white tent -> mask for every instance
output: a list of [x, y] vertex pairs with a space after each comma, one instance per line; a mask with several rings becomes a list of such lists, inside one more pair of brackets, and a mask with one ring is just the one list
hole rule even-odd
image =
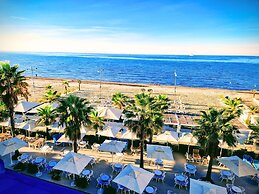
[[14, 109], [15, 113], [16, 112], [24, 113], [30, 110], [35, 107], [39, 106], [40, 104], [36, 102], [32, 102], [22, 101], [21, 103], [20, 101]]
[[122, 123], [116, 124], [118, 123], [107, 123], [104, 128], [104, 129], [97, 132], [98, 135], [109, 137], [116, 137], [116, 136], [118, 133], [123, 127]]
[[105, 118], [103, 119], [119, 120], [122, 114], [122, 110], [118, 109], [119, 108], [109, 107], [97, 107], [97, 111], [99, 114], [99, 116]]
[[34, 108], [33, 108], [26, 113], [31, 114], [37, 114], [39, 112], [38, 109], [43, 108], [47, 106], [50, 106], [51, 105], [53, 109], [57, 108], [58, 106], [58, 104], [56, 103], [44, 103], [40, 105]]
[[168, 142], [173, 143], [178, 143], [178, 133], [174, 131], [166, 131], [156, 136], [156, 140], [155, 138], [154, 141]]
[[253, 166], [242, 160], [237, 156], [231, 156], [229, 157], [223, 157], [218, 159], [218, 161], [224, 165], [228, 168], [235, 174], [239, 177], [247, 176], [252, 175], [258, 174], [259, 173]]
[[112, 163], [113, 161], [113, 153], [121, 153], [126, 146], [127, 145], [126, 142], [119, 141], [113, 140], [106, 140], [100, 145], [99, 150], [99, 151], [108, 152], [110, 152], [112, 155]]
[[170, 147], [168, 146], [164, 146], [149, 144], [147, 144], [147, 156], [148, 158], [152, 158], [166, 160], [172, 160], [170, 161], [174, 160], [172, 153], [172, 151]]
[[114, 182], [123, 186], [137, 193], [142, 193], [147, 185], [148, 185], [151, 179], [153, 178], [154, 174], [148, 171], [138, 167], [133, 166], [130, 164], [129, 164], [117, 175], [113, 181]]
[[19, 149], [28, 145], [26, 142], [18, 138], [14, 137], [15, 138], [12, 138], [2, 142], [0, 142], [0, 155], [3, 156], [9, 154], [10, 154], [11, 162], [12, 165], [12, 154], [11, 156], [12, 152], [13, 152]]
[[92, 159], [93, 158], [85, 155], [72, 152], [70, 152], [64, 156], [54, 167], [53, 169], [64, 171], [73, 174], [80, 175], [81, 173], [88, 164]]
[[190, 194], [200, 194], [204, 193], [204, 194], [208, 193], [219, 194], [227, 194], [227, 189], [224, 187], [219, 186], [217, 185], [202, 181], [197, 180], [190, 178]]
[[[72, 142], [67, 135], [67, 138], [65, 134], [63, 134], [57, 141], [57, 142], [62, 143], [72, 143]], [[81, 126], [80, 131], [80, 137], [79, 141], [81, 141], [86, 134], [86, 130], [84, 126]]]
[[194, 137], [192, 133], [185, 133], [185, 132], [181, 134], [181, 136], [178, 141], [179, 144], [184, 144], [188, 145], [188, 149], [187, 152], [189, 153], [190, 144], [191, 145], [197, 145], [198, 141], [199, 140], [195, 137]]
[[129, 130], [125, 129], [123, 129], [122, 133], [121, 131], [121, 136], [118, 138], [125, 139], [129, 139], [134, 140], [138, 139], [136, 133], [133, 132]]

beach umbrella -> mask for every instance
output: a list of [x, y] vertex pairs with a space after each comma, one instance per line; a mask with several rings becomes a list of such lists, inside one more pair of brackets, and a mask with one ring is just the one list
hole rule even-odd
[[122, 123], [116, 124], [118, 123], [107, 123], [104, 128], [104, 129], [97, 132], [98, 135], [109, 137], [116, 137], [116, 136], [118, 133], [123, 127]]
[[133, 149], [133, 140], [139, 139], [137, 138], [137, 134], [125, 128], [124, 128], [122, 132], [121, 131], [121, 136], [120, 136], [117, 138], [124, 139], [130, 139], [131, 141], [131, 152]]
[[2, 142], [0, 142], [0, 155], [3, 156], [9, 154], [10, 154], [11, 164], [11, 165], [13, 164], [12, 161], [12, 152], [13, 152], [19, 149], [28, 145], [26, 142], [18, 138], [14, 137], [14, 138], [9, 139]]
[[68, 152], [53, 168], [54, 169], [64, 171], [73, 174], [80, 175], [81, 173], [84, 169], [89, 163], [92, 159], [92, 157], [81, 154], [76, 153], [72, 152]]
[[252, 175], [258, 174], [258, 171], [251, 165], [241, 159], [237, 156], [231, 156], [229, 157], [223, 157], [218, 159], [218, 161], [224, 165], [228, 168], [235, 174], [239, 177], [247, 176]]
[[[57, 142], [62, 143], [72, 143], [72, 142], [69, 138], [69, 137], [64, 134], [57, 140]], [[80, 140], [78, 141], [81, 141], [86, 134], [86, 130], [84, 126], [81, 126], [80, 131]]]
[[174, 131], [166, 131], [162, 133], [158, 135], [157, 134], [156, 140], [158, 141], [165, 142], [169, 143], [167, 142], [174, 143], [178, 143], [178, 139], [179, 139], [178, 137], [178, 133]]
[[40, 104], [36, 102], [32, 102], [22, 101], [21, 103], [20, 101], [14, 109], [15, 113], [16, 112], [24, 113], [30, 110], [35, 107], [39, 106]]
[[170, 147], [169, 146], [165, 146], [157, 145], [147, 144], [147, 156], [148, 158], [152, 158], [164, 160], [174, 160], [172, 153], [172, 151]]
[[187, 153], [189, 153], [189, 149], [190, 145], [196, 145], [198, 143], [198, 139], [195, 137], [194, 137], [192, 133], [182, 133], [182, 134], [178, 141], [179, 144], [184, 144], [188, 145], [188, 148]]
[[148, 171], [138, 167], [132, 166], [134, 165], [129, 164], [114, 178], [113, 182], [114, 182], [127, 188], [137, 193], [142, 193], [146, 187], [149, 183], [152, 178], [153, 178], [154, 174]]
[[112, 163], [113, 161], [113, 153], [121, 153], [126, 146], [128, 144], [125, 142], [113, 140], [106, 140], [100, 145], [99, 150], [99, 151], [108, 152], [110, 152], [112, 155]]
[[97, 111], [99, 114], [99, 116], [105, 118], [103, 119], [119, 120], [120, 120], [120, 118], [122, 114], [122, 110], [117, 108], [111, 107], [97, 107]]
[[10, 127], [11, 125], [10, 118], [5, 121], [1, 122], [0, 121], [0, 126], [5, 127]]
[[196, 180], [191, 178], [190, 181], [190, 194], [208, 193], [219, 194], [227, 194], [227, 191], [225, 187], [220, 186], [203, 181]]
[[56, 122], [50, 126], [49, 129], [53, 130], [51, 131], [60, 132], [58, 133], [64, 132], [65, 126], [66, 125], [60, 125], [58, 124], [60, 123]]

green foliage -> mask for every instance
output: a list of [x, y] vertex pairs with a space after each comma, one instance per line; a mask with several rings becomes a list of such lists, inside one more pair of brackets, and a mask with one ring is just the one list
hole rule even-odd
[[35, 164], [29, 163], [28, 165], [27, 172], [31, 174], [34, 174], [38, 172], [38, 166]]
[[59, 116], [60, 121], [60, 125], [64, 125], [66, 126], [65, 131], [65, 135], [69, 137], [70, 140], [74, 141], [74, 152], [77, 152], [77, 143], [76, 143], [80, 138], [80, 128], [84, 125], [91, 125], [91, 122], [89, 117], [90, 113], [92, 110], [92, 108], [87, 100], [73, 95], [69, 95], [69, 96], [65, 98], [60, 100], [60, 105], [57, 109]]
[[250, 136], [250, 139], [258, 139], [259, 137], [259, 120], [257, 120], [255, 124], [250, 124], [249, 127], [252, 131], [253, 130]]
[[62, 171], [58, 170], [54, 170], [56, 169], [52, 170], [49, 174], [51, 175], [51, 179], [53, 180], [60, 181], [61, 180], [61, 176], [60, 175]]
[[98, 130], [102, 130], [105, 124], [102, 117], [100, 117], [98, 112], [96, 111], [92, 112], [91, 111], [90, 117], [91, 123], [91, 127], [97, 132]]
[[69, 84], [68, 80], [64, 80], [63, 83], [62, 83], [65, 89], [65, 93], [68, 94], [68, 87], [70, 87]]
[[26, 79], [23, 75], [25, 71], [18, 71], [19, 66], [17, 65], [11, 66], [9, 62], [0, 62], [0, 98], [1, 100], [6, 106], [10, 115], [11, 121], [11, 130], [12, 134], [15, 129], [14, 118], [14, 107], [18, 102], [18, 96], [22, 96], [28, 100], [29, 93], [28, 90], [28, 82], [27, 84]]
[[8, 118], [8, 111], [6, 105], [5, 106], [4, 102], [0, 101], [0, 121], [3, 121]]
[[16, 164], [15, 164], [14, 168], [13, 166], [14, 170], [20, 171], [24, 171], [26, 168], [27, 167], [25, 163], [20, 162]]
[[56, 90], [55, 91], [51, 85], [49, 85], [46, 87], [46, 91], [43, 97], [42, 101], [45, 102], [52, 102], [56, 100], [56, 99], [60, 97], [60, 95]]
[[112, 95], [112, 101], [114, 106], [120, 109], [123, 109], [126, 105], [127, 101], [128, 103], [129, 98], [125, 95], [119, 92], [118, 92]]
[[232, 99], [227, 96], [225, 97], [223, 97], [222, 100], [226, 106], [225, 112], [223, 113], [227, 114], [231, 114], [235, 116], [236, 117], [240, 116], [242, 114], [242, 110], [241, 108], [243, 107], [242, 103], [242, 99], [240, 98], [236, 98]]
[[80, 177], [75, 180], [75, 185], [80, 188], [86, 188], [89, 183], [88, 183], [87, 179], [83, 177]]

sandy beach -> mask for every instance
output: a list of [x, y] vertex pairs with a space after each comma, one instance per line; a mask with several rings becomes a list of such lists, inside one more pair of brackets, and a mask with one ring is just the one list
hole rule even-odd
[[[116, 92], [121, 92], [129, 96], [132, 96], [137, 93], [141, 92], [141, 89], [152, 89], [154, 94], [164, 94], [168, 95], [169, 99], [173, 101], [175, 100], [182, 103], [181, 107], [178, 108], [187, 113], [198, 113], [202, 110], [207, 110], [210, 106], [218, 107], [222, 107], [223, 103], [221, 102], [220, 97], [224, 96], [228, 96], [232, 98], [241, 97], [245, 105], [249, 106], [253, 105], [256, 106], [253, 100], [251, 91], [241, 90], [230, 90], [210, 88], [201, 88], [187, 87], [177, 86], [175, 91], [175, 87], [173, 86], [154, 85], [148, 84], [139, 84], [125, 83], [96, 81], [82, 80], [81, 86], [81, 90], [78, 92], [78, 84], [77, 80], [71, 80], [67, 79], [69, 82], [69, 88], [70, 92], [82, 97], [86, 98], [91, 101], [101, 98], [101, 102], [103, 103], [111, 100], [111, 96]], [[50, 84], [54, 89], [61, 93], [66, 93], [62, 82], [66, 79], [53, 78], [33, 77], [33, 80], [31, 77], [27, 77], [29, 88], [31, 95], [29, 99], [31, 101], [40, 101], [43, 95], [46, 90], [45, 87]], [[34, 81], [34, 87], [32, 86]]]

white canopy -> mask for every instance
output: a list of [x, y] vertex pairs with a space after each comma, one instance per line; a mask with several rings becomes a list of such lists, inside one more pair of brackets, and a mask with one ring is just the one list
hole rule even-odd
[[99, 116], [105, 118], [103, 119], [119, 120], [122, 114], [122, 110], [121, 110], [117, 108], [111, 107], [97, 107], [97, 110], [99, 114]]
[[118, 133], [123, 127], [122, 123], [107, 123], [104, 128], [104, 130], [101, 130], [96, 133], [99, 135], [109, 137], [116, 137], [116, 136]]
[[227, 194], [227, 191], [225, 187], [222, 187], [217, 185], [202, 181], [200, 181], [190, 178], [190, 194], [221, 194]]
[[40, 104], [36, 102], [32, 102], [22, 101], [21, 103], [20, 101], [14, 109], [15, 112], [19, 112], [24, 113], [31, 109], [40, 105]]
[[[67, 135], [67, 138], [65, 134], [63, 134], [57, 141], [57, 142], [64, 143], [72, 143], [72, 142]], [[79, 141], [83, 139], [83, 138], [86, 134], [86, 130], [84, 126], [81, 126], [80, 131], [80, 140]]]
[[168, 146], [155, 145], [151, 144], [147, 144], [147, 156], [148, 158], [152, 158], [166, 160], [174, 160], [172, 153], [172, 151], [170, 147]]
[[26, 142], [18, 138], [14, 137], [14, 138], [9, 139], [2, 142], [0, 142], [0, 155], [3, 156], [11, 153], [19, 149], [28, 145]]
[[126, 146], [126, 142], [113, 140], [105, 140], [101, 145], [99, 148], [100, 151], [115, 153], [121, 153]]
[[179, 138], [178, 143], [182, 144], [193, 145], [197, 144], [198, 143], [198, 139], [195, 137], [194, 137], [192, 133], [182, 133], [181, 137]]
[[174, 131], [166, 131], [158, 135], [157, 136], [155, 140], [165, 142], [178, 143], [178, 138], [179, 140], [178, 135], [178, 133]]
[[70, 152], [64, 156], [56, 165], [53, 169], [64, 171], [73, 174], [80, 175], [81, 173], [88, 164], [92, 159], [93, 158], [85, 155], [84, 155], [72, 152]]
[[34, 108], [33, 108], [26, 113], [33, 114], [37, 114], [39, 112], [38, 109], [46, 107], [46, 106], [50, 106], [51, 105], [53, 109], [54, 109], [58, 107], [58, 104], [56, 103], [44, 103], [40, 105]]
[[10, 127], [11, 125], [10, 119], [5, 120], [7, 121], [0, 122], [0, 126], [6, 127]]
[[30, 120], [30, 121], [23, 122], [18, 125], [17, 128], [29, 131], [32, 131], [36, 126], [35, 121]]
[[242, 160], [237, 156], [232, 156], [230, 157], [223, 157], [218, 159], [218, 161], [224, 165], [228, 168], [235, 174], [239, 177], [247, 176], [252, 175], [258, 174], [259, 173], [253, 166]]
[[127, 129], [123, 129], [123, 131], [122, 131], [120, 136], [117, 138], [125, 139], [129, 139], [134, 140], [138, 139], [136, 133], [133, 132]]
[[117, 175], [113, 181], [114, 182], [123, 186], [137, 193], [142, 193], [147, 185], [148, 185], [154, 174], [141, 168], [133, 166], [130, 164], [129, 164]]
[[58, 122], [55, 122], [54, 124], [49, 127], [52, 131], [59, 132], [59, 133], [64, 132], [65, 126], [66, 125], [61, 126], [60, 127]]

